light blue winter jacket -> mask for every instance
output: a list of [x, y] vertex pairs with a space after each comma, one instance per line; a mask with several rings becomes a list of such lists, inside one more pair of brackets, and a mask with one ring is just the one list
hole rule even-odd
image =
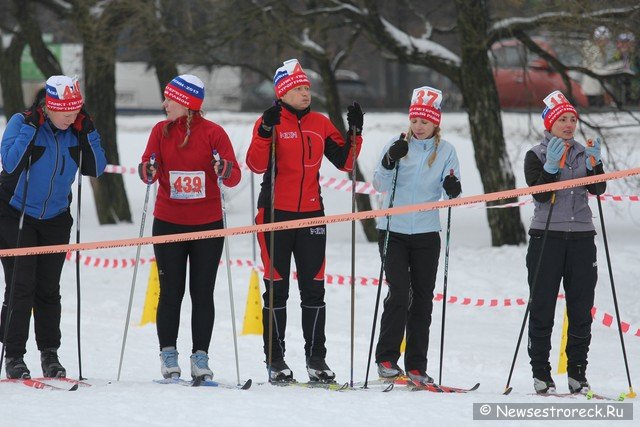
[[[435, 138], [420, 140], [412, 137], [409, 142], [409, 150], [406, 156], [399, 161], [399, 167], [393, 206], [395, 207], [436, 201], [448, 198], [442, 186], [444, 178], [453, 170], [456, 177], [460, 178], [459, 163], [455, 149], [451, 144], [442, 139], [439, 144], [436, 158], [430, 168], [427, 162], [434, 149], [435, 143]], [[438, 209], [424, 212], [415, 212], [392, 216], [389, 229], [394, 232], [405, 234], [415, 234], [441, 231], [440, 219]], [[388, 170], [381, 165], [382, 158], [397, 138], [386, 144], [378, 161], [374, 175], [373, 184], [375, 189], [381, 192], [386, 192], [383, 203], [383, 208], [389, 207], [393, 178], [395, 170]], [[378, 217], [377, 228], [386, 231], [387, 223], [387, 217]]]

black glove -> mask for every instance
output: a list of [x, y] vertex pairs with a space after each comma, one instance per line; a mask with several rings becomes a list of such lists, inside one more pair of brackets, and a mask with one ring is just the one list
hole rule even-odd
[[23, 113], [25, 125], [26, 124], [30, 126], [37, 130], [41, 124], [43, 124], [44, 120], [44, 116], [41, 108], [38, 103], [34, 103], [28, 110]]
[[89, 114], [83, 106], [78, 114], [74, 123], [73, 124], [73, 128], [80, 133], [87, 135], [95, 130], [94, 124]]
[[405, 134], [402, 133], [399, 139], [394, 142], [389, 149], [387, 154], [392, 161], [396, 161], [404, 157], [408, 152], [408, 142], [405, 138]]
[[151, 164], [151, 163], [147, 161], [139, 164], [138, 169], [138, 173], [141, 180], [146, 184], [152, 183], [156, 181], [157, 177], [156, 172], [156, 166]]
[[282, 107], [279, 101], [277, 103], [269, 108], [263, 112], [262, 119], [262, 124], [269, 129], [276, 125], [280, 125], [280, 118]]
[[224, 180], [230, 177], [233, 167], [233, 163], [224, 159], [216, 160], [215, 159], [212, 161], [214, 168], [214, 170], [217, 175]]
[[356, 128], [356, 134], [359, 135], [361, 134], [363, 126], [363, 118], [364, 114], [359, 104], [355, 100], [352, 105], [347, 106], [347, 118], [349, 129], [351, 131], [355, 125]]
[[451, 174], [446, 176], [443, 182], [443, 187], [447, 195], [452, 199], [458, 197], [461, 193], [462, 190], [460, 181], [455, 175]]
[[394, 168], [397, 160], [398, 160], [405, 156], [408, 152], [408, 142], [405, 138], [405, 134], [401, 132], [399, 139], [394, 142], [390, 147], [383, 157], [382, 162], [382, 166], [387, 169], [390, 170]]

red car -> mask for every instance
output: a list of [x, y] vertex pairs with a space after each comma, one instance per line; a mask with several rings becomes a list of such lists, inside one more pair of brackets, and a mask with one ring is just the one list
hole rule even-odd
[[[560, 74], [552, 68], [546, 60], [527, 50], [519, 40], [511, 39], [498, 42], [493, 45], [490, 53], [494, 71], [494, 77], [498, 91], [501, 108], [523, 108], [534, 107], [542, 110], [544, 106], [543, 99], [554, 90], [560, 90], [569, 98], [569, 93]], [[570, 78], [571, 84], [573, 101], [574, 105], [587, 108], [588, 102], [578, 82]], [[553, 56], [557, 56], [554, 50], [547, 42], [535, 39], [536, 43]]]

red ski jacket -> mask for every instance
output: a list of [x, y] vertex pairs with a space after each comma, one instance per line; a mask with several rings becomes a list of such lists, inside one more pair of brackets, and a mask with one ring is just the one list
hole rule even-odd
[[[312, 112], [308, 109], [298, 111], [283, 103], [280, 124], [275, 126], [272, 131], [275, 136], [275, 197], [274, 208], [278, 210], [297, 212], [306, 212], [323, 210], [322, 198], [320, 193], [319, 172], [323, 156], [327, 157], [338, 169], [348, 172], [353, 169], [353, 156], [350, 144], [345, 144], [345, 140], [328, 118], [320, 113]], [[254, 126], [252, 140], [246, 156], [247, 166], [255, 173], [264, 174], [258, 204], [259, 208], [269, 208], [271, 199], [271, 137], [261, 128], [262, 118], [258, 118]], [[362, 136], [356, 135], [356, 157], [361, 149]]]
[[192, 120], [190, 126], [190, 136], [186, 146], [180, 147], [184, 140], [186, 132], [186, 116], [177, 119], [170, 125], [167, 136], [163, 136], [163, 128], [169, 121], [162, 121], [155, 125], [151, 132], [148, 143], [142, 158], [142, 162], [148, 161], [153, 153], [155, 154], [159, 186], [154, 213], [155, 218], [171, 223], [185, 225], [199, 225], [222, 220], [221, 199], [218, 178], [211, 163], [214, 148], [219, 154], [220, 158], [233, 162], [232, 174], [222, 183], [230, 188], [240, 183], [241, 173], [229, 137], [222, 127], [196, 114]]

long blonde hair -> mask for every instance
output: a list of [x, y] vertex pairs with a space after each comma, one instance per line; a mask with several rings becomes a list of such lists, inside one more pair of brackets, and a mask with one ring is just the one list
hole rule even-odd
[[[186, 146], [188, 142], [190, 136], [191, 130], [190, 128], [193, 117], [198, 114], [202, 114], [203, 112], [189, 109], [187, 114], [186, 125], [186, 132], [185, 137], [183, 141], [179, 146], [180, 149]], [[176, 122], [174, 121], [166, 123], [163, 129], [163, 137], [167, 137], [169, 133], [169, 128]]]
[[[435, 137], [434, 151], [429, 157], [427, 162], [429, 167], [431, 167], [437, 156], [437, 152], [441, 139], [441, 130], [440, 126], [435, 126], [433, 137]], [[409, 129], [406, 137], [409, 142], [413, 134], [411, 127]]]

